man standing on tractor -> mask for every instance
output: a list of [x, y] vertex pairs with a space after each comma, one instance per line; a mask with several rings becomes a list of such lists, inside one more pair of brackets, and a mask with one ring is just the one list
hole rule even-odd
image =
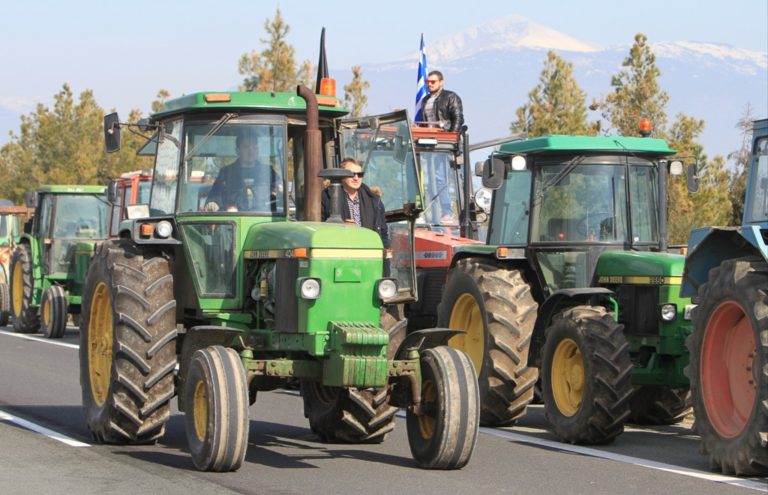
[[427, 81], [429, 96], [423, 100], [422, 106], [422, 110], [427, 122], [431, 124], [436, 123], [443, 129], [450, 132], [460, 132], [464, 122], [462, 101], [460, 97], [454, 92], [444, 89], [444, 81], [443, 74], [439, 71], [435, 70], [428, 73]]

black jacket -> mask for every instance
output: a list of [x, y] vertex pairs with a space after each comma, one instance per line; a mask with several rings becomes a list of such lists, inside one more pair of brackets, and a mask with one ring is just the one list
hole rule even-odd
[[[459, 132], [464, 123], [462, 99], [454, 92], [443, 89], [438, 96], [435, 105], [436, 113], [439, 121], [443, 123], [443, 129], [452, 132]], [[425, 98], [422, 102], [422, 113], [426, 120], [426, 103], [429, 98]]]
[[[390, 245], [384, 205], [379, 196], [372, 191], [366, 184], [362, 184], [358, 191], [358, 195], [360, 203], [361, 226], [375, 231], [380, 235], [384, 247], [389, 249]], [[330, 210], [331, 200], [329, 187], [324, 190], [321, 199], [321, 218], [324, 222], [330, 215]], [[341, 188], [342, 206], [342, 217], [345, 221], [351, 219], [351, 215], [348, 204], [346, 200], [346, 192]]]

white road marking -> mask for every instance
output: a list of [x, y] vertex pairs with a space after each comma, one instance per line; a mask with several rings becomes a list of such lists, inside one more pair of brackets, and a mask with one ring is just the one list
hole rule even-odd
[[480, 427], [482, 433], [507, 439], [519, 443], [535, 445], [557, 450], [571, 452], [635, 465], [683, 475], [750, 489], [765, 491], [767, 483], [696, 470], [678, 466], [625, 455], [601, 451], [597, 449], [568, 444], [526, 436], [503, 429]]
[[22, 427], [63, 443], [72, 447], [90, 447], [90, 444], [84, 443], [66, 436], [53, 430], [47, 428], [10, 414], [1, 410], [0, 411], [0, 420], [14, 423]]
[[13, 337], [21, 338], [26, 340], [43, 342], [44, 343], [54, 345], [75, 349], [79, 349], [79, 345], [63, 342], [56, 340], [39, 337], [27, 334], [21, 334], [5, 330], [0, 330], [0, 334], [2, 334]]

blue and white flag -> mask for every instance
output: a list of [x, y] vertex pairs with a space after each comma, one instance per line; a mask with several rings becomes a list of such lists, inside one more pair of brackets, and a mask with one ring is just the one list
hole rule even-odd
[[417, 85], [415, 104], [415, 113], [414, 122], [424, 121], [424, 117], [422, 114], [422, 102], [429, 94], [426, 83], [427, 75], [427, 62], [426, 51], [422, 33], [421, 37], [418, 68]]

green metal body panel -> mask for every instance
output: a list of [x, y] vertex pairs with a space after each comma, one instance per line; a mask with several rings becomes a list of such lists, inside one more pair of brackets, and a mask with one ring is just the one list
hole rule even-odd
[[608, 152], [612, 154], [631, 154], [642, 153], [663, 156], [673, 154], [677, 152], [669, 148], [666, 141], [660, 139], [616, 136], [587, 136], [565, 135], [551, 135], [506, 143], [500, 146], [500, 151], [506, 153], [532, 154], [578, 152]]
[[[658, 293], [655, 316], [657, 323], [652, 335], [633, 331], [632, 322], [625, 323], [627, 339], [630, 345], [630, 353], [633, 360], [633, 385], [660, 385], [678, 388], [687, 387], [689, 382], [684, 370], [688, 363], [688, 355], [685, 345], [685, 340], [692, 331], [692, 321], [684, 319], [685, 307], [691, 304], [690, 298], [680, 297], [680, 288], [685, 258], [681, 255], [665, 253], [608, 251], [601, 255], [596, 270], [597, 284], [614, 290], [620, 301], [623, 292], [639, 289], [651, 294]], [[662, 304], [674, 304], [678, 310], [673, 321], [664, 321], [657, 315]], [[619, 316], [626, 308], [619, 307]], [[646, 311], [652, 308], [644, 307]]]

